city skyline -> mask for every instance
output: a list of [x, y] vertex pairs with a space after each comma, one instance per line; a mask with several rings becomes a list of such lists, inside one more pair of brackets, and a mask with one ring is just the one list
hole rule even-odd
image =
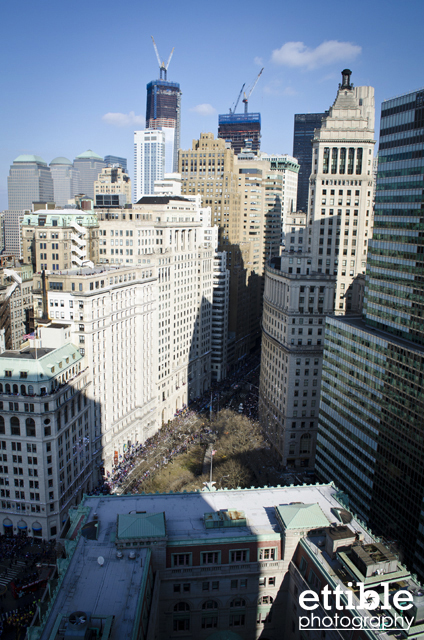
[[[133, 3], [124, 11], [118, 12], [112, 3], [75, 3], [72, 14], [49, 1], [37, 8], [25, 0], [17, 6], [6, 7], [2, 41], [3, 55], [9, 61], [3, 77], [7, 102], [3, 107], [2, 150], [0, 157], [0, 210], [7, 207], [7, 174], [12, 161], [23, 152], [39, 155], [48, 163], [59, 154], [72, 158], [89, 148], [101, 155], [112, 154], [132, 158], [133, 131], [144, 128], [147, 84], [160, 76], [150, 36], [154, 34], [161, 58], [167, 59], [174, 46], [175, 50], [168, 72], [168, 79], [179, 83], [182, 91], [181, 148], [187, 148], [203, 132], [217, 133], [219, 113], [227, 113], [236, 100], [242, 84], [252, 85], [262, 65], [265, 69], [250, 99], [249, 111], [260, 112], [262, 117], [262, 149], [269, 153], [292, 153], [294, 113], [320, 112], [327, 107], [342, 68], [350, 67], [354, 85], [375, 86], [377, 111], [382, 100], [416, 89], [418, 84], [410, 60], [422, 58], [423, 45], [419, 35], [419, 14], [424, 12], [422, 5], [413, 0], [416, 10], [412, 24], [401, 23], [394, 13], [380, 11], [383, 5], [379, 0], [371, 6], [361, 0], [355, 6], [356, 12], [344, 19], [336, 2], [330, 3], [324, 17], [319, 6], [307, 1], [300, 17], [295, 6], [281, 6], [275, 3], [252, 21], [249, 6], [237, 1], [230, 6], [216, 4], [217, 24], [210, 20], [209, 10], [187, 1], [183, 18], [178, 7], [166, 1], [162, 11], [169, 19], [158, 23], [153, 8], [142, 8]], [[88, 38], [80, 25], [93, 25]], [[396, 47], [387, 35], [396, 29]], [[59, 53], [64, 42], [68, 42], [68, 54]], [[118, 53], [108, 42], [120, 42]], [[97, 97], [97, 87], [101, 84], [103, 88]], [[128, 173], [134, 175], [131, 162]]]

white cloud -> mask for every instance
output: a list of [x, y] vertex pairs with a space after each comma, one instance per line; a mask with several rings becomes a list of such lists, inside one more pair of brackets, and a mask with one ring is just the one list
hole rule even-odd
[[108, 124], [119, 127], [123, 127], [136, 126], [143, 128], [145, 127], [145, 120], [144, 116], [140, 115], [136, 115], [134, 111], [130, 111], [128, 114], [122, 113], [116, 112], [118, 113], [109, 112], [102, 116], [102, 120]]
[[361, 47], [348, 42], [341, 42], [334, 40], [329, 41], [325, 41], [314, 49], [308, 47], [302, 42], [287, 42], [279, 49], [274, 50], [272, 54], [272, 61], [277, 64], [292, 67], [303, 67], [312, 69], [341, 61], [348, 62], [356, 58], [362, 51]]
[[267, 84], [264, 89], [264, 93], [269, 95], [280, 96], [294, 96], [298, 95], [298, 91], [291, 87], [287, 86], [283, 88], [281, 80], [275, 79]]
[[191, 108], [190, 107], [190, 111], [202, 116], [210, 116], [216, 114], [216, 109], [211, 105], [207, 103], [203, 103]]
[[254, 64], [259, 66], [263, 66], [263, 58], [256, 56], [254, 59]]

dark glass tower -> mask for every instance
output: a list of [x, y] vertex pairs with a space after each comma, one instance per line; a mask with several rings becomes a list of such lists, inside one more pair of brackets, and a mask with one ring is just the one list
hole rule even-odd
[[146, 128], [151, 129], [170, 128], [174, 128], [175, 132], [174, 137], [173, 164], [174, 171], [178, 170], [178, 151], [180, 147], [180, 125], [181, 95], [180, 84], [159, 79], [147, 84]]
[[406, 563], [424, 578], [424, 258], [424, 91], [417, 91], [384, 102], [382, 108], [373, 238], [369, 242], [366, 278], [364, 319], [351, 320], [331, 318], [327, 319], [322, 383], [316, 469], [319, 477], [331, 480], [346, 493], [353, 509], [387, 537], [396, 540]]
[[236, 156], [246, 147], [255, 152], [260, 151], [261, 123], [261, 118], [260, 113], [246, 113], [244, 114], [239, 114], [219, 115], [218, 137], [230, 142]]
[[323, 113], [303, 114], [295, 114], [294, 123], [293, 156], [298, 160], [300, 167], [298, 178], [297, 205], [298, 210], [307, 211], [309, 184], [309, 180], [312, 170], [312, 143], [315, 129], [320, 129], [321, 125], [322, 119], [328, 115], [328, 111]]

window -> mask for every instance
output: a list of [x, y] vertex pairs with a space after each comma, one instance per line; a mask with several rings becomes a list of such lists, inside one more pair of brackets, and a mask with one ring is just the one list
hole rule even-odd
[[220, 558], [221, 552], [219, 551], [215, 551], [211, 552], [205, 552], [201, 553], [201, 563], [202, 565], [211, 564], [220, 564]]
[[209, 601], [205, 601], [202, 605], [202, 608], [203, 610], [208, 609], [217, 609], [218, 607], [218, 605], [216, 601], [212, 600], [207, 600]]
[[172, 554], [172, 566], [191, 566], [192, 562], [192, 554], [190, 553], [186, 553], [184, 554]]
[[245, 622], [245, 615], [243, 614], [231, 614], [229, 623], [230, 627], [233, 626], [244, 626]]
[[231, 551], [230, 552], [230, 561], [231, 563], [240, 562], [249, 562], [249, 550], [233, 550]]
[[190, 619], [189, 614], [190, 608], [188, 604], [184, 602], [179, 602], [174, 605], [174, 612], [173, 627], [174, 631], [185, 631], [189, 630], [190, 626]]
[[277, 549], [275, 548], [262, 548], [258, 550], [258, 560], [275, 560], [277, 556]]
[[33, 418], [27, 418], [26, 421], [26, 436], [29, 437], [35, 437], [36, 435], [36, 431], [35, 422]]
[[18, 418], [14, 416], [10, 419], [11, 433], [11, 435], [18, 436], [20, 436], [20, 422]]
[[230, 608], [236, 608], [245, 607], [246, 604], [244, 599], [242, 598], [234, 598], [230, 603]]

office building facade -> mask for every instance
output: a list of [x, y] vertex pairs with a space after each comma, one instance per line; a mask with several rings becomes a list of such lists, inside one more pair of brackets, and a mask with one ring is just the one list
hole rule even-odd
[[328, 111], [323, 113], [295, 114], [294, 122], [293, 154], [300, 166], [298, 175], [297, 198], [297, 208], [307, 213], [309, 188], [309, 179], [312, 172], [312, 142], [315, 130], [320, 128], [322, 119], [328, 115]]
[[[301, 253], [303, 248], [294, 252], [294, 244], [290, 244], [291, 250], [283, 251], [280, 258], [274, 258], [266, 268], [262, 324], [262, 342], [259, 396], [259, 419], [283, 469], [313, 470], [318, 427], [319, 396], [324, 338], [325, 315], [332, 313], [335, 278], [312, 270], [313, 262], [310, 254]], [[299, 224], [294, 235], [303, 238], [305, 229]]]
[[22, 224], [23, 248], [23, 256], [25, 261], [33, 265], [34, 272], [49, 271], [55, 272], [85, 266], [92, 266], [99, 262], [99, 236], [97, 216], [92, 212], [70, 209], [51, 211], [47, 210], [25, 215]]
[[341, 315], [360, 312], [351, 288], [356, 275], [365, 273], [368, 241], [372, 230], [372, 213], [374, 130], [374, 89], [370, 87], [354, 87], [350, 82], [351, 70], [344, 70], [335, 101], [329, 111], [329, 115], [323, 119], [321, 128], [315, 131], [313, 142], [313, 162], [310, 180], [309, 209], [309, 234], [308, 245], [315, 261], [314, 268], [319, 272], [337, 276], [335, 313]]
[[57, 157], [52, 160], [50, 164], [50, 170], [53, 181], [54, 193], [54, 201], [56, 206], [60, 208], [65, 206], [76, 195], [81, 193], [80, 175], [78, 169], [75, 169], [71, 161], [64, 157]]
[[26, 210], [31, 211], [33, 202], [53, 202], [54, 194], [54, 188], [53, 181], [50, 170], [45, 161], [41, 157], [33, 155], [19, 155], [13, 162], [10, 168], [8, 179], [8, 211], [22, 211]]
[[131, 180], [121, 167], [114, 166], [110, 167], [102, 168], [102, 170], [94, 184], [94, 206], [99, 207], [111, 207], [115, 206], [120, 207], [131, 204], [132, 199], [131, 186]]
[[181, 97], [182, 93], [179, 84], [160, 79], [150, 82], [147, 86], [146, 123], [146, 129], [172, 129], [173, 146], [172, 153], [172, 166], [166, 170], [172, 172], [177, 171], [178, 163], [178, 151], [180, 147], [181, 113]]
[[106, 166], [112, 166], [116, 165], [120, 167], [122, 169], [123, 173], [127, 173], [127, 159], [122, 157], [120, 157], [113, 155], [107, 155], [103, 157], [106, 164]]
[[34, 326], [33, 317], [33, 302], [32, 298], [33, 280], [33, 270], [30, 264], [21, 264], [14, 260], [9, 260], [6, 267], [0, 269], [0, 327], [2, 335], [2, 340], [3, 350], [17, 350], [25, 340], [25, 335], [33, 331]]
[[154, 185], [155, 181], [164, 179], [165, 169], [166, 135], [164, 131], [160, 130], [156, 130], [152, 128], [141, 131], [134, 131], [134, 200], [135, 204], [142, 196], [151, 195], [155, 193]]
[[417, 91], [383, 102], [382, 107], [373, 239], [369, 243], [366, 279], [364, 318], [349, 319], [329, 318], [327, 322], [316, 468], [320, 477], [331, 477], [348, 495], [353, 509], [377, 529], [396, 542], [405, 560], [420, 576], [424, 576], [424, 545], [422, 504], [424, 496], [423, 450], [424, 376], [424, 335], [423, 326], [424, 292], [421, 274], [423, 267], [423, 243], [419, 231], [422, 220], [422, 193], [424, 145], [422, 139], [424, 91]]
[[73, 167], [78, 170], [80, 175], [80, 187], [81, 193], [93, 199], [94, 201], [94, 183], [98, 178], [101, 171], [106, 165], [106, 164], [102, 157], [90, 150], [89, 150], [75, 157]]
[[40, 330], [41, 339], [20, 351], [4, 351], [0, 357], [0, 427], [2, 454], [0, 469], [0, 509], [4, 531], [31, 535], [43, 538], [57, 537], [70, 507], [78, 504], [84, 494], [95, 486], [92, 475], [92, 456], [94, 444], [89, 403], [87, 393], [89, 381], [84, 358], [70, 339], [70, 332], [63, 328]]

